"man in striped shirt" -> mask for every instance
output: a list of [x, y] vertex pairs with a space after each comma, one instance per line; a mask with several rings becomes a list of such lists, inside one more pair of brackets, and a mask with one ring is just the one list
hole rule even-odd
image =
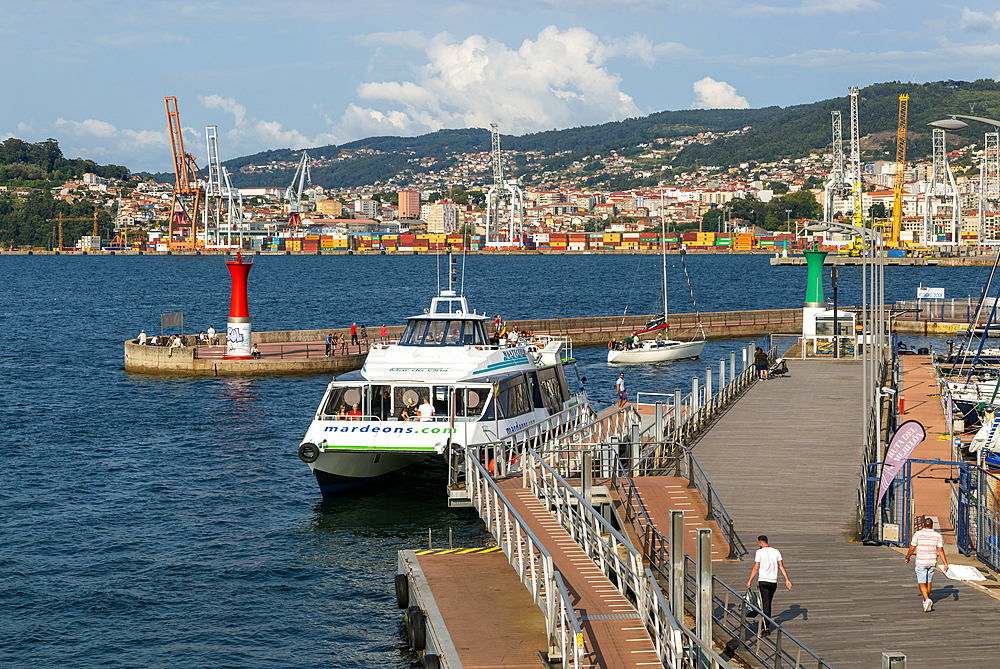
[[933, 522], [931, 518], [925, 516], [922, 529], [914, 534], [904, 562], [909, 563], [911, 556], [916, 552], [916, 565], [915, 569], [918, 585], [923, 601], [924, 612], [928, 612], [934, 607], [930, 597], [932, 577], [936, 567], [938, 554], [940, 556], [946, 573], [949, 567], [943, 548], [943, 541], [941, 535], [933, 529]]

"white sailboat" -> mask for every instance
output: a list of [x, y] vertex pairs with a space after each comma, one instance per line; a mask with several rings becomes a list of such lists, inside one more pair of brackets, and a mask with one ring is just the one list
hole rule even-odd
[[[669, 334], [667, 299], [665, 224], [661, 217], [661, 238], [663, 309], [662, 322], [659, 317], [648, 323], [646, 328], [633, 334], [633, 339], [639, 339], [631, 348], [611, 348], [608, 353], [607, 363], [626, 364], [639, 364], [699, 358], [705, 343], [704, 331], [699, 321], [700, 339], [685, 341], [663, 338], [664, 333]], [[652, 335], [653, 338], [640, 339], [641, 335]]]

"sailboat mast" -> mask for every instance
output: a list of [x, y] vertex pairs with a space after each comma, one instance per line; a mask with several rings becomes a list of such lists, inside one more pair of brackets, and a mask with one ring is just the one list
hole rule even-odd
[[661, 218], [661, 245], [662, 267], [663, 295], [663, 303], [664, 323], [667, 323], [667, 290], [666, 267], [666, 258], [665, 249], [666, 245], [665, 232], [665, 221], [663, 203], [663, 193], [661, 188], [660, 198]]

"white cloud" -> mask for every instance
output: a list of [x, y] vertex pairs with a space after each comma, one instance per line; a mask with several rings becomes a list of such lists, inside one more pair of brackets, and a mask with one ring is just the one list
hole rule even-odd
[[693, 89], [696, 96], [691, 106], [695, 109], [746, 109], [750, 107], [747, 99], [737, 94], [733, 86], [725, 82], [716, 81], [711, 78], [707, 77], [693, 83]]
[[981, 32], [1000, 31], [1000, 11], [996, 11], [991, 15], [983, 12], [975, 11], [965, 7], [962, 11], [960, 22], [960, 29], [976, 32]]
[[366, 108], [356, 104], [350, 105], [340, 120], [338, 134], [356, 137], [374, 133], [411, 134], [436, 130], [446, 127], [485, 127], [492, 122], [499, 123], [504, 133], [519, 133], [620, 119], [641, 114], [632, 97], [621, 90], [621, 79], [603, 66], [608, 59], [623, 55], [652, 63], [655, 59], [655, 48], [647, 38], [637, 35], [605, 43], [584, 28], [558, 29], [551, 25], [515, 49], [481, 35], [473, 35], [459, 41], [445, 32], [436, 36], [426, 45], [427, 64], [418, 68], [414, 81], [365, 82], [358, 87], [358, 98], [368, 101], [382, 101], [389, 108]]
[[256, 152], [266, 148], [286, 147], [296, 149], [335, 143], [336, 138], [332, 134], [322, 133], [309, 137], [295, 129], [284, 129], [280, 122], [261, 120], [247, 116], [246, 108], [232, 97], [224, 97], [215, 94], [207, 96], [199, 96], [199, 102], [207, 109], [217, 109], [233, 115], [234, 127], [226, 133], [227, 143], [225, 147], [220, 146], [220, 152], [227, 156], [238, 155], [242, 152]]
[[116, 136], [117, 128], [113, 125], [106, 122], [93, 119], [87, 119], [83, 121], [69, 121], [60, 117], [54, 122], [58, 126], [68, 126], [78, 135], [100, 137], [104, 138]]
[[833, 2], [826, 0], [803, 0], [800, 4], [791, 6], [777, 6], [757, 4], [750, 5], [745, 11], [752, 14], [771, 15], [791, 15], [814, 16], [826, 14], [843, 14], [873, 11], [882, 8], [881, 4], [872, 0], [840, 0]]

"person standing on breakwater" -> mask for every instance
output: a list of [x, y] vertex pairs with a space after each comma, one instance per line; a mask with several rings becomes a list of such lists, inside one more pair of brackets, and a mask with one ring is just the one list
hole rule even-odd
[[358, 344], [357, 323], [353, 322], [350, 330], [351, 336], [351, 344]]
[[387, 328], [385, 324], [383, 324], [380, 329], [380, 338], [383, 343], [387, 343]]
[[326, 339], [325, 344], [325, 354], [328, 358], [332, 355], [334, 342], [333, 335], [331, 332]]
[[780, 552], [768, 544], [768, 539], [766, 535], [760, 535], [757, 539], [759, 548], [755, 555], [755, 563], [747, 584], [747, 589], [751, 587], [754, 576], [758, 576], [758, 589], [760, 593], [762, 611], [766, 617], [763, 622], [763, 634], [770, 634], [771, 630], [769, 620], [772, 616], [772, 600], [777, 588], [777, 576], [779, 567], [785, 579], [786, 587], [791, 591], [792, 585], [785, 570]]
[[936, 567], [938, 554], [940, 555], [945, 573], [949, 568], [948, 562], [943, 549], [943, 542], [941, 534], [933, 530], [933, 520], [925, 516], [923, 522], [923, 529], [913, 534], [910, 547], [904, 560], [907, 564], [912, 556], [916, 551], [916, 564], [915, 568], [918, 586], [923, 600], [923, 608], [926, 613], [933, 609], [933, 603], [930, 597], [932, 578]]
[[210, 345], [216, 345], [217, 343], [216, 338], [217, 332], [211, 324], [208, 329], [207, 334], [208, 340]]
[[366, 326], [363, 322], [360, 328], [360, 339], [365, 341], [366, 346], [368, 342], [367, 330]]
[[140, 335], [139, 333], [138, 339], [139, 345], [146, 345], [147, 337], [147, 336], [144, 330], [141, 330]]
[[619, 399], [619, 408], [623, 407], [627, 401], [627, 392], [625, 388], [624, 373], [621, 373], [616, 383], [617, 390]]

